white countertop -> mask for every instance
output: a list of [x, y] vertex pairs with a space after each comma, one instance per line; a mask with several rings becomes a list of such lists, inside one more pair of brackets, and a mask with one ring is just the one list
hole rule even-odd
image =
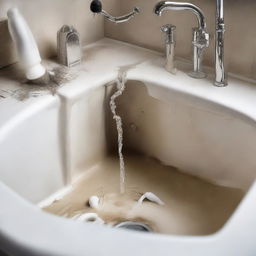
[[[256, 87], [254, 83], [235, 78], [229, 77], [229, 85], [223, 88], [213, 87], [213, 76], [209, 75], [207, 79], [194, 79], [188, 76], [183, 71], [188, 71], [192, 67], [188, 63], [177, 61], [178, 69], [183, 70], [174, 75], [170, 74], [163, 68], [164, 62], [163, 54], [136, 46], [106, 38], [105, 38], [84, 48], [84, 57], [81, 65], [68, 70], [71, 80], [57, 87], [53, 84], [49, 86], [29, 86], [24, 83], [25, 79], [21, 68], [16, 64], [1, 70], [0, 71], [0, 130], [10, 123], [14, 117], [21, 114], [25, 109], [27, 115], [33, 114], [35, 109], [43, 107], [48, 104], [59, 104], [59, 96], [71, 100], [90, 89], [107, 83], [116, 79], [120, 69], [128, 69], [127, 78], [156, 84], [162, 87], [166, 87], [187, 94], [193, 95], [199, 98], [225, 106], [242, 114], [256, 121], [256, 109], [254, 105], [256, 101]], [[49, 71], [61, 67], [53, 60], [43, 61]], [[56, 88], [56, 94], [53, 94], [52, 87]]]

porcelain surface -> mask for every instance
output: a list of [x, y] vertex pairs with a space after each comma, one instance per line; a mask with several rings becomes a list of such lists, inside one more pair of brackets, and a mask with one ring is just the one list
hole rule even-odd
[[[170, 255], [187, 255], [188, 251], [190, 255], [254, 255], [256, 251], [254, 241], [256, 234], [256, 208], [254, 207], [256, 195], [255, 173], [256, 165], [254, 154], [256, 147], [255, 125], [256, 119], [256, 88], [253, 82], [231, 77], [227, 88], [217, 88], [212, 85], [212, 75], [207, 79], [197, 80], [190, 78], [185, 72], [190, 69], [190, 64], [178, 61], [178, 71], [176, 75], [169, 74], [164, 68], [164, 59], [160, 53], [148, 50], [105, 38], [85, 48], [83, 64], [71, 70], [72, 79], [59, 87], [33, 88], [32, 92], [19, 82], [23, 78], [21, 70], [14, 66], [0, 72], [0, 178], [0, 233], [1, 247], [13, 255]], [[132, 96], [126, 121], [135, 120], [140, 103], [148, 103], [145, 113], [151, 117], [138, 124], [145, 132], [145, 137], [138, 135], [137, 140], [129, 140], [133, 134], [128, 131], [127, 140], [130, 146], [157, 158], [168, 165], [174, 165], [186, 170], [191, 170], [190, 174], [199, 176], [218, 184], [249, 190], [245, 197], [229, 220], [219, 232], [208, 236], [177, 236], [135, 233], [66, 220], [43, 212], [35, 205], [67, 185], [82, 174], [85, 167], [91, 166], [104, 156], [112, 145], [108, 143], [105, 133], [105, 99], [120, 70], [126, 72], [127, 86]], [[154, 138], [154, 132], [165, 134], [173, 143], [158, 143]], [[48, 69], [53, 69], [59, 66], [51, 60], [46, 62]], [[150, 126], [150, 120], [155, 123], [154, 127]], [[93, 132], [98, 136], [92, 136]]]

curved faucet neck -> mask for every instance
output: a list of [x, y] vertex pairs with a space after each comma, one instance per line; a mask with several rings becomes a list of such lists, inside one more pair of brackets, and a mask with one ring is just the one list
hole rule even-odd
[[156, 4], [154, 11], [156, 15], [161, 16], [163, 11], [170, 10], [189, 10], [193, 12], [197, 17], [199, 29], [204, 30], [206, 29], [206, 24], [205, 17], [201, 9], [195, 5], [190, 3], [182, 2], [163, 1], [160, 1], [160, 2]]

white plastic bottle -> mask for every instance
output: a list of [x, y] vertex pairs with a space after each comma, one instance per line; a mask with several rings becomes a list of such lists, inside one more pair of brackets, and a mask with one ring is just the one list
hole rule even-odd
[[25, 71], [25, 74], [28, 80], [36, 80], [44, 76], [47, 72], [41, 63], [41, 59], [39, 51], [35, 40], [33, 35], [24, 18], [21, 14], [17, 8], [12, 8], [7, 11], [8, 21], [8, 28], [16, 48], [19, 60]]

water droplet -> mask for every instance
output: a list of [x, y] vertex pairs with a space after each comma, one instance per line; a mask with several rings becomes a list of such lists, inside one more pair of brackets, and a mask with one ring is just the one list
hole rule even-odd
[[136, 130], [137, 132], [138, 127], [133, 123], [130, 124], [130, 129], [135, 132]]

